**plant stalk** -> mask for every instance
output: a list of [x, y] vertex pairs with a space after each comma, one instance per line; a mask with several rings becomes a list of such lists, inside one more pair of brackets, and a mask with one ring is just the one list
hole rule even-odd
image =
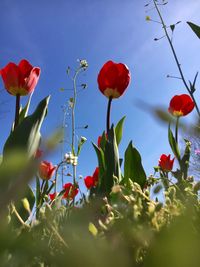
[[[77, 96], [77, 91], [76, 80], [79, 73], [81, 69], [80, 66], [76, 71], [73, 78], [73, 93], [74, 91], [73, 98], [72, 115], [72, 139], [71, 143], [72, 147], [72, 152], [73, 156], [77, 156], [75, 154], [75, 112]], [[73, 165], [73, 182], [74, 186], [76, 182], [76, 167], [77, 166]]]
[[107, 120], [106, 124], [107, 134], [109, 132], [110, 128], [110, 119], [111, 109], [112, 97], [109, 97], [107, 109]]
[[178, 135], [179, 121], [179, 117], [180, 119], [179, 115], [176, 120], [176, 124], [175, 133], [175, 138], [177, 145], [178, 143]]
[[18, 127], [19, 121], [19, 117], [20, 103], [20, 94], [17, 94], [16, 97], [16, 105], [15, 114], [15, 118], [14, 129], [16, 129], [17, 125]]

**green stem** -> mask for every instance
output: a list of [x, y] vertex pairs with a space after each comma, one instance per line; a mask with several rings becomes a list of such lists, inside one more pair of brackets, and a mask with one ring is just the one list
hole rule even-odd
[[40, 189], [41, 193], [43, 193], [44, 186], [45, 182], [45, 180], [42, 180], [41, 188]]
[[107, 122], [106, 126], [107, 132], [108, 133], [110, 129], [110, 119], [111, 107], [112, 97], [109, 97], [107, 109]]
[[181, 65], [176, 54], [176, 52], [173, 45], [168, 33], [167, 28], [162, 17], [161, 13], [155, 0], [153, 0], [154, 4], [160, 19], [165, 33], [170, 46], [177, 66], [183, 82], [186, 88], [186, 89], [191, 97], [195, 105], [195, 107], [199, 117], [200, 117], [200, 112], [197, 104], [193, 94], [190, 89], [187, 83], [182, 70]]
[[19, 117], [20, 103], [20, 96], [18, 93], [16, 96], [16, 106], [15, 113], [15, 117], [14, 130], [16, 128], [19, 123]]
[[76, 80], [79, 73], [81, 69], [82, 68], [78, 68], [75, 73], [75, 74], [73, 78], [73, 93], [74, 91], [73, 98], [72, 115], [72, 143], [71, 141], [72, 145], [72, 152], [74, 156], [75, 154], [75, 111], [76, 105], [77, 95], [77, 91]]
[[16, 209], [14, 204], [12, 202], [11, 206], [12, 208], [12, 212], [13, 212], [20, 223], [21, 225], [27, 228], [30, 228], [30, 226], [25, 223], [21, 217]]
[[181, 117], [177, 117], [176, 123], [175, 134], [175, 139], [178, 146], [178, 134], [179, 122], [179, 118]]
[[[80, 66], [76, 71], [73, 78], [73, 91], [74, 93], [73, 98], [72, 115], [72, 143], [71, 141], [72, 147], [72, 153], [74, 157], [76, 153], [75, 152], [75, 112], [77, 96], [77, 91], [76, 80], [78, 75], [82, 68]], [[73, 165], [73, 183], [75, 186], [76, 180], [76, 166]]]
[[54, 193], [57, 193], [57, 181], [58, 175], [58, 171], [61, 165], [62, 166], [64, 162], [65, 161], [61, 161], [57, 166], [55, 174], [55, 178], [54, 183], [55, 181], [55, 186]]

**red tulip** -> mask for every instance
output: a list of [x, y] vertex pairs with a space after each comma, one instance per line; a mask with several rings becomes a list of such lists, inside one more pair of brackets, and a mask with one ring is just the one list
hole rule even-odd
[[87, 189], [91, 189], [91, 188], [96, 186], [98, 182], [99, 178], [99, 168], [97, 167], [94, 172], [93, 175], [94, 176], [88, 176], [84, 179], [85, 185], [87, 188]]
[[168, 110], [172, 115], [178, 117], [182, 116], [186, 116], [188, 114], [193, 110], [195, 105], [192, 99], [189, 95], [185, 94], [181, 94], [183, 95], [176, 95], [171, 99]]
[[84, 182], [87, 189], [92, 189], [90, 188], [94, 187], [94, 180], [92, 176], [86, 176], [88, 177], [84, 178]]
[[8, 63], [4, 68], [0, 70], [0, 74], [2, 77], [4, 84], [5, 87], [9, 94], [14, 95], [14, 96], [19, 95], [23, 96], [32, 93], [37, 84], [40, 74], [40, 68], [38, 67], [34, 67], [27, 61], [28, 60], [22, 59], [18, 65], [12, 62]]
[[53, 194], [49, 194], [49, 197], [52, 202], [56, 197], [58, 193], [51, 193]]
[[40, 177], [44, 180], [48, 180], [51, 179], [57, 167], [58, 166], [53, 166], [53, 164], [49, 162], [45, 161], [42, 161], [39, 166], [39, 173]]
[[70, 199], [74, 199], [77, 194], [78, 194], [79, 190], [76, 186], [71, 183], [66, 183], [63, 187], [65, 190], [65, 194], [64, 192], [63, 198]]
[[128, 68], [125, 64], [119, 63], [115, 63], [112, 61], [107, 61], [103, 66], [100, 71], [98, 75], [98, 85], [101, 92], [107, 97], [117, 98], [121, 96], [124, 92], [128, 86], [130, 81], [130, 73]]
[[172, 170], [175, 158], [171, 159], [173, 160], [170, 159], [171, 155], [169, 154], [168, 156], [164, 154], [162, 154], [159, 160], [159, 164], [158, 164], [163, 171], [170, 171]]

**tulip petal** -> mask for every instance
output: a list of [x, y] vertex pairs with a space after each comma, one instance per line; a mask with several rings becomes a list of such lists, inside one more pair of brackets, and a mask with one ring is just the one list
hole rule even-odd
[[33, 91], [36, 86], [39, 79], [40, 73], [40, 68], [36, 67], [32, 69], [28, 78], [26, 80], [25, 78], [25, 83], [24, 87], [27, 88], [27, 92], [30, 93]]
[[11, 86], [13, 88], [19, 88], [19, 71], [18, 66], [14, 63], [11, 62], [2, 69], [1, 70], [1, 74], [4, 84], [5, 87], [8, 92], [11, 93], [10, 90]]
[[29, 76], [30, 73], [33, 68], [33, 67], [27, 60], [23, 59], [23, 61], [22, 59], [18, 65], [20, 72], [22, 76], [22, 77], [26, 77]]

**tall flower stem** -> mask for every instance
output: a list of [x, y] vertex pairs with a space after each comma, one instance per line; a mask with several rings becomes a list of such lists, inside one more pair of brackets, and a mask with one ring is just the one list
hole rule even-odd
[[15, 113], [15, 117], [14, 130], [16, 128], [19, 123], [19, 117], [20, 103], [20, 96], [18, 93], [16, 96], [16, 106]]
[[192, 99], [195, 105], [195, 107], [199, 117], [200, 117], [200, 111], [195, 99], [193, 93], [190, 89], [189, 85], [187, 83], [182, 70], [181, 65], [179, 61], [175, 50], [171, 40], [168, 33], [167, 28], [164, 22], [163, 18], [156, 2], [156, 0], [153, 0], [155, 7], [160, 19], [162, 25], [166, 36], [169, 43], [171, 49], [177, 66], [182, 80], [185, 87]]
[[[82, 68], [80, 66], [76, 71], [73, 78], [73, 97], [72, 114], [72, 138], [71, 142], [72, 148], [72, 152], [73, 156], [77, 156], [75, 154], [75, 133], [76, 135], [75, 130], [75, 112], [77, 97], [77, 88], [76, 83], [77, 77]], [[73, 164], [73, 184], [77, 183], [76, 182], [76, 165]]]
[[109, 132], [110, 128], [110, 117], [111, 109], [112, 97], [109, 97], [107, 109], [107, 117], [106, 124], [107, 134]]
[[179, 117], [177, 117], [176, 122], [175, 134], [175, 138], [177, 145], [178, 143], [178, 135], [179, 121]]

